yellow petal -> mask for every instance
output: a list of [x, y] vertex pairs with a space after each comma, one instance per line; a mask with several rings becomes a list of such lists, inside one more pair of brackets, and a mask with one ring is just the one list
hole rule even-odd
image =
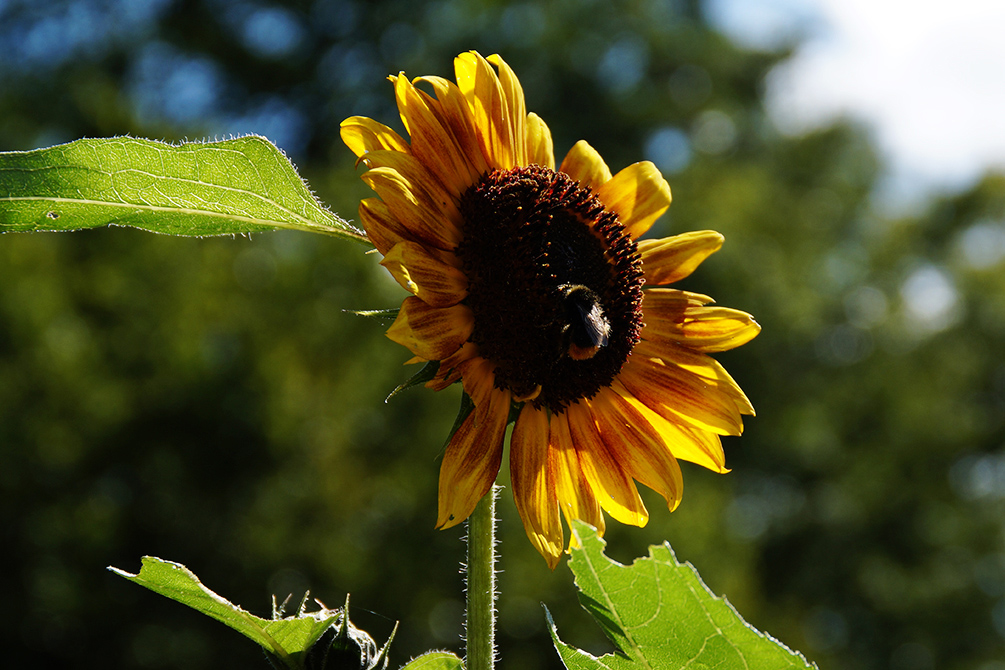
[[344, 142], [357, 157], [361, 157], [368, 152], [379, 150], [390, 150], [405, 153], [410, 153], [409, 145], [397, 132], [385, 125], [366, 117], [354, 116], [342, 121], [340, 129], [340, 135]]
[[597, 195], [607, 208], [616, 212], [630, 237], [636, 239], [646, 232], [652, 225], [669, 207], [671, 200], [671, 195], [669, 186], [655, 165], [648, 161], [643, 161], [626, 167], [597, 189]]
[[598, 152], [584, 140], [580, 140], [571, 148], [565, 157], [558, 171], [568, 175], [580, 183], [582, 187], [596, 192], [601, 186], [612, 178], [612, 173]]
[[610, 388], [640, 413], [659, 434], [676, 459], [691, 462], [719, 473], [729, 472], [725, 467], [725, 457], [719, 436], [714, 433], [699, 430], [681, 422], [669, 420], [658, 414], [632, 395], [623, 385], [616, 380]]
[[720, 393], [732, 400], [740, 414], [755, 415], [754, 410], [749, 400], [732, 377], [719, 362], [705, 354], [692, 351], [684, 347], [663, 347], [651, 341], [641, 341], [633, 352], [643, 357], [659, 357], [667, 368], [677, 368], [685, 375], [697, 376], [709, 393]]
[[407, 118], [412, 152], [438, 179], [448, 193], [456, 199], [479, 178], [480, 174], [474, 170], [472, 164], [455, 138], [448, 119], [442, 118], [441, 106], [433, 98], [417, 88], [403, 75], [394, 78], [397, 103], [403, 119]]
[[693, 306], [702, 306], [715, 302], [712, 298], [707, 295], [667, 288], [648, 288], [644, 291], [643, 304], [643, 311], [647, 318], [654, 313], [658, 313], [664, 318], [668, 319], [682, 317], [685, 310]]
[[511, 436], [510, 457], [510, 470], [514, 499], [528, 536], [532, 544], [544, 557], [552, 569], [557, 565], [564, 545], [563, 531], [553, 476], [549, 470], [549, 425], [546, 411], [534, 409], [532, 404], [528, 403], [523, 406]]
[[372, 168], [361, 177], [383, 200], [394, 217], [418, 240], [444, 250], [453, 250], [461, 240], [459, 225], [461, 218], [455, 201], [416, 158], [399, 152], [377, 151], [368, 154], [379, 167]]
[[760, 331], [760, 327], [751, 315], [744, 312], [723, 307], [707, 306], [683, 305], [679, 312], [670, 318], [665, 318], [666, 310], [658, 312], [647, 310], [645, 297], [643, 303], [643, 312], [645, 316], [645, 325], [642, 332], [642, 339], [659, 344], [676, 344], [698, 352], [711, 353], [729, 350], [744, 344], [754, 338]]
[[436, 98], [437, 114], [448, 128], [462, 153], [472, 166], [472, 174], [477, 177], [487, 172], [489, 168], [468, 102], [455, 83], [444, 78], [433, 76], [427, 76], [419, 79], [432, 85]]
[[483, 150], [490, 167], [504, 169], [515, 167], [513, 139], [510, 133], [510, 125], [506, 117], [508, 113], [508, 106], [505, 100], [503, 88], [496, 73], [486, 59], [475, 51], [460, 54], [454, 61], [457, 84], [469, 105]]
[[413, 234], [402, 226], [399, 220], [393, 216], [385, 203], [377, 198], [370, 198], [360, 201], [359, 216], [362, 224], [370, 240], [381, 254], [385, 254], [396, 244], [403, 240], [413, 239]]
[[617, 378], [633, 395], [658, 414], [672, 421], [681, 421], [699, 429], [723, 435], [738, 435], [742, 433], [742, 419], [734, 399], [707, 381], [674, 365], [667, 365], [661, 359], [647, 356], [638, 351], [640, 342]]
[[425, 246], [415, 242], [403, 241], [395, 245], [385, 256], [381, 263], [392, 275], [401, 286], [428, 304], [434, 307], [445, 307], [456, 304], [467, 296], [467, 279], [462, 271], [443, 262]]
[[601, 507], [619, 522], [642, 527], [648, 522], [648, 514], [634, 484], [609, 451], [584, 400], [566, 407], [571, 437], [578, 452], [583, 472], [595, 494]]
[[660, 285], [673, 283], [688, 276], [709, 256], [720, 249], [725, 238], [719, 233], [714, 231], [695, 231], [660, 239], [639, 241], [638, 248], [642, 258], [644, 275], [647, 285]]
[[504, 118], [503, 122], [507, 125], [509, 137], [513, 147], [513, 163], [520, 166], [528, 164], [527, 153], [527, 137], [526, 120], [527, 114], [523, 90], [518, 78], [508, 64], [497, 53], [489, 56], [487, 60], [498, 68], [498, 76], [503, 92], [503, 108]]
[[676, 459], [658, 431], [653, 426], [647, 417], [616, 393], [608, 389], [603, 389], [589, 402], [601, 435], [609, 449], [623, 469], [636, 480], [652, 489], [664, 497], [670, 510], [674, 510], [681, 500], [683, 489], [682, 475]]
[[[552, 413], [550, 420], [550, 447], [549, 456], [552, 460], [556, 492], [560, 508], [570, 525], [573, 519], [581, 519], [594, 526], [602, 536], [605, 530], [605, 521], [594, 492], [586, 478], [580, 461], [579, 454], [572, 441], [567, 413]], [[570, 542], [576, 547], [575, 534]]]
[[440, 361], [454, 353], [468, 340], [473, 328], [473, 316], [469, 308], [462, 304], [444, 308], [431, 307], [417, 297], [409, 297], [404, 300], [394, 323], [387, 332], [388, 338], [406, 347], [416, 355], [426, 360]]
[[529, 113], [527, 119], [527, 159], [529, 164], [536, 164], [554, 170], [555, 166], [555, 160], [552, 136], [549, 128], [545, 122], [534, 113]]
[[454, 526], [466, 519], [471, 513], [479, 500], [489, 491], [501, 465], [504, 437], [510, 405], [510, 393], [497, 390], [488, 397], [486, 412], [479, 413], [477, 405], [454, 434], [446, 450], [441, 467], [438, 488], [438, 517], [436, 527], [442, 529]]

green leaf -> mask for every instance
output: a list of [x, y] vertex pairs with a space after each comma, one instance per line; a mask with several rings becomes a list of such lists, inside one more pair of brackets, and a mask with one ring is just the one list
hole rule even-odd
[[85, 139], [34, 151], [0, 153], [0, 232], [67, 231], [110, 225], [131, 226], [158, 233], [192, 236], [239, 234], [277, 229], [294, 229], [333, 235], [369, 244], [366, 235], [326, 209], [311, 192], [288, 158], [271, 142], [257, 135], [217, 142], [172, 144], [136, 138]]
[[143, 558], [140, 573], [134, 575], [113, 567], [108, 568], [113, 572], [152, 591], [186, 605], [225, 624], [259, 644], [269, 653], [290, 668], [302, 668], [301, 657], [321, 636], [338, 617], [338, 611], [325, 609], [310, 613], [301, 612], [296, 616], [269, 620], [257, 617], [228, 601], [205, 587], [195, 575], [183, 565], [150, 556]]
[[422, 655], [414, 659], [401, 668], [401, 670], [463, 670], [464, 665], [461, 659], [450, 652], [434, 651]]
[[712, 594], [690, 564], [679, 563], [668, 543], [650, 547], [649, 557], [637, 559], [631, 566], [620, 565], [603, 554], [605, 543], [591, 526], [577, 520], [572, 531], [582, 546], [572, 549], [570, 565], [580, 592], [580, 600], [617, 648], [617, 652], [598, 658], [561, 641], [551, 615], [547, 616], [554, 644], [566, 667], [572, 670], [678, 670], [682, 668], [697, 668], [774, 670], [815, 668], [804, 657], [747, 624], [726, 600]]

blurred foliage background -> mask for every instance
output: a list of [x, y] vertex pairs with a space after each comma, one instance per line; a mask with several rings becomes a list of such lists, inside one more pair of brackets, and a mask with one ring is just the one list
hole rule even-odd
[[[725, 233], [727, 245], [688, 280], [688, 286], [757, 316], [764, 333], [747, 347], [720, 356], [759, 410], [741, 439], [726, 439], [729, 476], [685, 466], [685, 501], [673, 515], [644, 491], [653, 518], [645, 529], [610, 527], [610, 554], [626, 562], [665, 539], [749, 620], [827, 668], [1005, 668], [1005, 360], [1005, 177], [991, 174], [969, 192], [941, 196], [917, 214], [892, 219], [873, 204], [881, 164], [866, 130], [846, 121], [798, 138], [781, 135], [760, 104], [765, 75], [790, 52], [745, 50], [711, 29], [698, 0], [567, 0], [515, 3], [487, 0], [301, 0], [6, 0], [0, 14], [0, 150], [30, 149], [85, 136], [135, 135], [176, 141], [257, 131], [283, 146], [324, 202], [349, 219], [366, 192], [336, 131], [344, 117], [361, 113], [399, 126], [387, 73], [452, 75], [452, 56], [467, 49], [503, 54], [524, 83], [529, 107], [550, 123], [560, 156], [580, 137], [592, 142], [615, 170], [644, 157], [656, 162], [672, 184], [674, 203], [653, 234], [712, 228]], [[463, 530], [433, 531], [438, 459], [460, 392], [409, 391], [384, 404], [386, 394], [409, 375], [406, 351], [383, 338], [383, 325], [343, 311], [397, 306], [403, 293], [361, 247], [296, 232], [231, 239], [173, 239], [123, 228], [71, 234], [8, 235], [0, 238], [0, 531], [4, 587], [0, 634], [10, 667], [139, 668], [265, 667], [259, 651], [235, 633], [105, 572], [109, 564], [135, 572], [144, 553], [184, 562], [217, 592], [265, 616], [271, 594], [313, 594], [334, 607], [350, 591], [357, 623], [381, 642], [400, 618], [391, 666], [433, 647], [461, 650]], [[608, 647], [580, 608], [565, 565], [551, 573], [526, 540], [511, 498], [503, 492], [501, 515], [501, 668], [559, 668], [538, 603], [548, 604], [565, 639], [597, 653]]]

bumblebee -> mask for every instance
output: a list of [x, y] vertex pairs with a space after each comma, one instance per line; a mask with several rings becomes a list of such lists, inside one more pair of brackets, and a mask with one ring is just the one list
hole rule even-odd
[[597, 294], [586, 286], [577, 284], [563, 284], [558, 287], [564, 307], [565, 324], [562, 329], [563, 340], [567, 356], [577, 361], [590, 359], [598, 353], [601, 348], [607, 345], [611, 330], [610, 322], [605, 315]]

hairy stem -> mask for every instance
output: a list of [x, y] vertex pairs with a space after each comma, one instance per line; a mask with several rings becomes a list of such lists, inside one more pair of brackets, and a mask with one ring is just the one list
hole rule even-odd
[[499, 487], [493, 486], [477, 505], [468, 522], [466, 649], [466, 670], [490, 670], [494, 667], [495, 655], [495, 503]]

